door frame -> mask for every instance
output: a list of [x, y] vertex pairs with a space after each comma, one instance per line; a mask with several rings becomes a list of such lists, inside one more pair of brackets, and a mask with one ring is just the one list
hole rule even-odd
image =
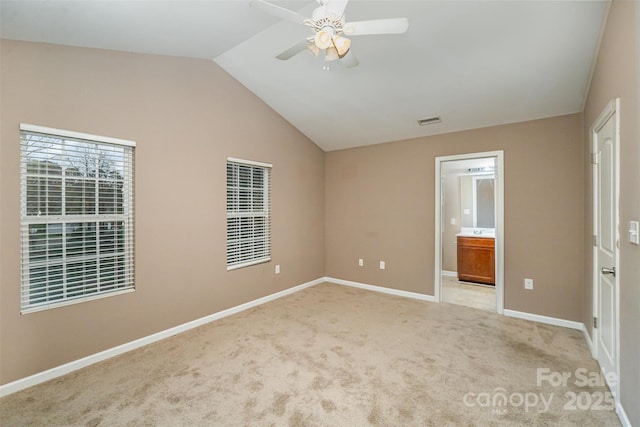
[[[619, 276], [620, 217], [619, 197], [620, 193], [620, 98], [611, 100], [594, 122], [590, 129], [590, 161], [592, 169], [592, 213], [593, 217], [592, 228], [592, 236], [596, 236], [598, 223], [598, 205], [599, 201], [597, 196], [598, 184], [597, 164], [594, 160], [596, 151], [595, 142], [596, 132], [615, 114], [614, 132], [615, 166], [614, 184], [615, 192], [614, 215], [616, 239], [616, 249], [614, 259], [614, 265], [616, 272], [614, 279], [614, 286], [616, 291], [615, 302], [615, 320], [614, 324], [615, 348], [615, 372], [617, 380], [614, 385], [607, 382], [617, 402], [619, 402], [620, 372], [620, 280]], [[599, 304], [599, 294], [598, 247], [592, 241], [592, 294], [593, 298], [592, 317], [597, 317]], [[598, 350], [599, 328], [592, 328], [592, 355], [598, 362]]]
[[496, 210], [495, 239], [496, 313], [503, 314], [504, 308], [504, 150], [472, 153], [435, 157], [435, 224], [434, 297], [434, 302], [441, 303], [442, 269], [442, 235], [443, 227], [442, 212], [443, 206], [442, 199], [443, 195], [442, 186], [442, 163], [450, 161], [463, 160], [468, 160], [491, 157], [495, 158], [495, 206]]

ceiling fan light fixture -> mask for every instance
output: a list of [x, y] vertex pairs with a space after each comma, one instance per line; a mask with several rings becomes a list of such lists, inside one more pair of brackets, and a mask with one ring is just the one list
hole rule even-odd
[[325, 61], [334, 61], [339, 59], [341, 57], [338, 55], [338, 51], [333, 47], [332, 47], [325, 49]]
[[349, 39], [342, 37], [338, 36], [333, 39], [333, 46], [336, 50], [339, 57], [339, 58], [343, 58], [348, 52], [350, 48], [351, 41]]
[[333, 35], [328, 30], [322, 29], [315, 34], [314, 38], [314, 42], [316, 46], [320, 49], [326, 49], [332, 47], [333, 42], [332, 37]]

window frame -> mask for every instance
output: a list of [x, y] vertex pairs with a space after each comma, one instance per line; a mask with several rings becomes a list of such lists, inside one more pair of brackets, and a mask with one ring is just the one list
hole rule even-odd
[[[227, 195], [226, 228], [226, 265], [227, 271], [231, 271], [271, 261], [271, 172], [273, 165], [269, 163], [260, 162], [232, 157], [227, 157], [226, 164], [227, 176], [226, 191]], [[237, 209], [229, 209], [230, 191], [228, 169], [230, 164], [253, 168], [250, 170], [259, 169], [263, 171], [262, 200], [263, 210], [239, 209], [239, 201], [234, 205]], [[230, 249], [234, 242], [238, 242], [242, 239], [237, 237], [229, 230], [233, 229], [228, 221], [233, 218], [264, 218], [264, 250], [261, 256], [256, 256], [252, 258], [247, 256], [247, 251], [237, 250], [238, 254], [233, 256], [241, 260], [235, 261], [230, 262]], [[250, 206], [254, 205], [254, 196], [251, 196]], [[255, 187], [251, 186], [251, 194], [255, 191]], [[261, 228], [253, 226], [252, 230]], [[244, 241], [252, 241], [248, 237]], [[238, 187], [238, 194], [241, 188]]]
[[[20, 313], [26, 314], [113, 296], [135, 291], [135, 262], [134, 251], [135, 245], [134, 222], [135, 152], [136, 142], [127, 140], [22, 123], [20, 127], [20, 222], [21, 248]], [[101, 148], [113, 150], [113, 147], [122, 147], [122, 212], [115, 211], [110, 213], [101, 212], [100, 189], [101, 182], [119, 183], [121, 181], [112, 177], [104, 178], [95, 169], [93, 197], [95, 201], [95, 213], [69, 213], [64, 188], [69, 184], [69, 180], [92, 181], [85, 176], [68, 175], [65, 167], [61, 166], [60, 185], [60, 213], [49, 214], [49, 195], [44, 199], [47, 206], [45, 215], [28, 215], [28, 179], [50, 179], [58, 175], [53, 175], [29, 172], [28, 167], [29, 158], [26, 153], [29, 135], [34, 134], [61, 140], [60, 146], [64, 148], [69, 143], [95, 145], [96, 154]], [[122, 259], [124, 283], [121, 287], [116, 284], [115, 274], [111, 282], [100, 283], [101, 278], [109, 277], [109, 272], [100, 270], [100, 261], [110, 257], [99, 252], [99, 246], [101, 242], [101, 228], [115, 222], [122, 223], [122, 245], [123, 249], [117, 253], [114, 245], [112, 259], [114, 264]], [[31, 278], [31, 269], [35, 264], [44, 267], [46, 271], [53, 266], [59, 266], [63, 273], [59, 287], [64, 295], [59, 299], [52, 299], [51, 295], [45, 293], [44, 301], [34, 302]], [[46, 255], [46, 261], [35, 261], [31, 259], [30, 234], [33, 228], [44, 226], [47, 230], [51, 226], [60, 224], [62, 231], [60, 242], [61, 260], [49, 261], [51, 249], [49, 241], [49, 231], [45, 233], [46, 247], [43, 251]], [[95, 255], [87, 254], [86, 242], [81, 238], [80, 248], [66, 259], [73, 246], [70, 242], [74, 238], [66, 235], [71, 224], [81, 224], [83, 229], [94, 225]], [[95, 283], [96, 291], [88, 293], [82, 286], [88, 276], [93, 276], [93, 270], [87, 267], [95, 257], [96, 264], [95, 273]], [[74, 263], [82, 265], [81, 269], [83, 278], [75, 282], [67, 280], [67, 273], [74, 268]], [[117, 194], [108, 206], [115, 210], [118, 206]], [[61, 156], [53, 158], [61, 163], [68, 160]], [[43, 281], [45, 289], [49, 289], [49, 278]], [[108, 233], [114, 233], [112, 239], [118, 238], [114, 231]], [[49, 191], [48, 182], [45, 186], [45, 191]], [[54, 144], [51, 149], [59, 149]], [[106, 287], [100, 290], [101, 285]]]

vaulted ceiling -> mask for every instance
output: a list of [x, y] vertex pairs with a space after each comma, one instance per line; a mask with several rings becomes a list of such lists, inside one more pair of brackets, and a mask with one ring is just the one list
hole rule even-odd
[[[286, 61], [275, 59], [277, 55], [311, 34], [307, 27], [278, 19], [250, 6], [248, 0], [159, 1], [155, 0], [90, 0], [78, 1], [0, 0], [0, 35], [4, 38], [127, 51], [212, 59], [317, 144], [326, 151], [573, 113], [582, 111], [609, 1], [486, 1], [350, 0], [346, 10], [347, 21], [399, 17], [408, 17], [409, 28], [406, 34], [352, 37], [351, 48], [359, 60], [358, 67], [348, 68], [337, 62], [327, 63], [305, 51]], [[309, 16], [317, 5], [316, 1], [273, 1], [279, 5]], [[440, 116], [442, 122], [419, 127], [417, 119]]]

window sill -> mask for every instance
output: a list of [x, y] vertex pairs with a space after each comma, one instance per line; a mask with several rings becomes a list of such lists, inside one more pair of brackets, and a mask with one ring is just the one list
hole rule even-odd
[[47, 310], [90, 301], [110, 297], [134, 292], [136, 288], [128, 288], [120, 290], [109, 292], [68, 300], [57, 302], [21, 309], [20, 313], [23, 315]]
[[264, 263], [272, 261], [270, 257], [266, 258], [263, 258], [256, 260], [249, 261], [244, 263], [227, 266], [227, 271], [237, 270], [238, 269], [250, 266]]

